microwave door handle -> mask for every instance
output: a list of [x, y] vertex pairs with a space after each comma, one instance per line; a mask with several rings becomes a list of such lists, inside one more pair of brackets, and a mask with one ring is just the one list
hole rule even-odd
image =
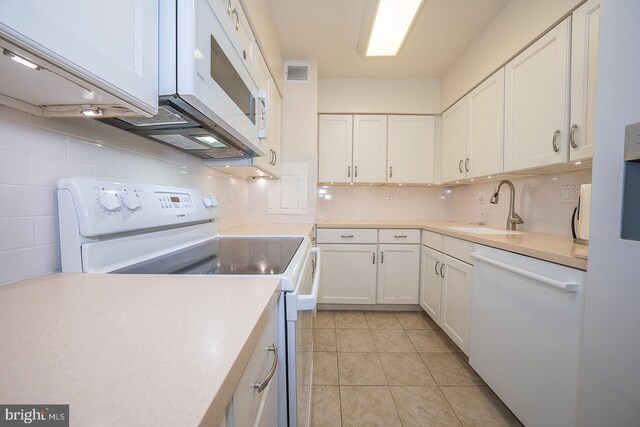
[[314, 247], [310, 249], [310, 253], [316, 255], [315, 272], [311, 293], [307, 295], [298, 295], [297, 298], [298, 303], [297, 305], [298, 311], [310, 310], [314, 310], [317, 305], [319, 287], [321, 272], [321, 257], [320, 248]]

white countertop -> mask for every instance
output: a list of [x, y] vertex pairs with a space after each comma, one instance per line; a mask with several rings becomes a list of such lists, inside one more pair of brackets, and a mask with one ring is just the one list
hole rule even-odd
[[71, 425], [168, 426], [205, 424], [217, 426], [266, 322], [267, 308], [278, 296], [279, 281], [275, 279], [195, 276], [75, 274], [54, 273], [0, 287], [0, 403], [69, 404]]
[[332, 220], [317, 223], [317, 228], [408, 228], [421, 229], [435, 232], [520, 254], [583, 270], [587, 269], [588, 246], [574, 244], [572, 238], [563, 236], [519, 231], [518, 234], [478, 234], [452, 229], [452, 227], [480, 227], [476, 225], [449, 221], [390, 221], [382, 220], [378, 221], [364, 220]]

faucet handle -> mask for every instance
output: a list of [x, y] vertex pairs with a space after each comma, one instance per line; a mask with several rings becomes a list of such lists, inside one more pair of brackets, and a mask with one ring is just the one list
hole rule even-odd
[[508, 222], [512, 224], [523, 224], [524, 222], [524, 220], [518, 214], [514, 212], [511, 218], [509, 218]]

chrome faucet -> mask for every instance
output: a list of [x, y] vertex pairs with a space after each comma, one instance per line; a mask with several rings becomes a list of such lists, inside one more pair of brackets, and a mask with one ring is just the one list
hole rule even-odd
[[506, 225], [506, 229], [511, 230], [516, 230], [516, 224], [523, 224], [524, 220], [516, 213], [514, 209], [515, 197], [515, 189], [512, 183], [508, 180], [501, 180], [498, 184], [493, 194], [490, 201], [491, 204], [497, 204], [499, 200], [499, 192], [503, 184], [507, 184], [510, 190], [510, 206]]

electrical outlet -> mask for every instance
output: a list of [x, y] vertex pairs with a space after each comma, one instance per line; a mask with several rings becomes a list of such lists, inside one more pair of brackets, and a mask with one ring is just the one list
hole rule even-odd
[[387, 194], [386, 201], [390, 203], [392, 202], [392, 194]]
[[579, 197], [580, 189], [580, 185], [569, 185], [565, 186], [562, 186], [561, 201], [563, 203], [577, 203]]
[[485, 204], [486, 202], [486, 194], [484, 190], [483, 191], [479, 191], [477, 197], [478, 204]]

